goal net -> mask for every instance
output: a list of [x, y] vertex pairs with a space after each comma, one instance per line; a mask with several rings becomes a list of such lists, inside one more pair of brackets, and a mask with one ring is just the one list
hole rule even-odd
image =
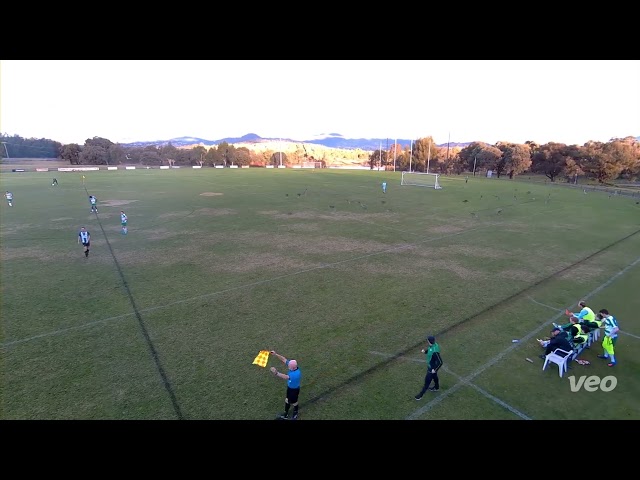
[[439, 174], [416, 172], [411, 172], [403, 171], [401, 178], [401, 185], [417, 186], [421, 186], [428, 187], [436, 189], [442, 189], [441, 185], [439, 183]]
[[320, 161], [304, 161], [306, 162], [302, 162], [301, 167], [302, 168], [322, 168], [322, 162]]

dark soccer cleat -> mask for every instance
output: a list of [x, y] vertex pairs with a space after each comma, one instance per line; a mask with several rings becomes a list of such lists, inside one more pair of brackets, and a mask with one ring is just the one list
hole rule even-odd
[[416, 401], [418, 401], [422, 399], [422, 395], [417, 395], [414, 397]]
[[439, 388], [433, 387], [431, 387], [427, 390], [435, 392], [439, 391]]

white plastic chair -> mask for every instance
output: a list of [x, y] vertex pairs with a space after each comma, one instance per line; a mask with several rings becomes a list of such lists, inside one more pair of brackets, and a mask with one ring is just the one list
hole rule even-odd
[[[545, 370], [549, 363], [554, 363], [558, 365], [559, 372], [559, 376], [563, 378], [563, 374], [567, 371], [568, 366], [568, 362], [572, 358], [574, 351], [567, 351], [557, 348], [551, 354], [546, 355], [544, 364], [541, 370]], [[566, 354], [563, 358], [558, 352], [561, 352]]]

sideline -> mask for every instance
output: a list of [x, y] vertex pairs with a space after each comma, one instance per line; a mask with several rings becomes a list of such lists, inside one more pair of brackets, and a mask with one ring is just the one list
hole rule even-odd
[[[465, 382], [465, 384], [474, 389], [487, 398], [491, 400], [523, 419], [528, 420], [533, 420], [530, 417], [498, 398], [494, 396], [475, 384], [470, 382]], [[463, 378], [449, 369], [447, 366], [443, 365], [442, 369], [453, 376], [457, 378], [459, 382], [464, 382]], [[424, 360], [406, 357], [398, 357], [398, 359], [420, 363], [424, 363]], [[382, 352], [369, 352], [373, 354], [388, 357], [393, 357], [393, 355], [381, 353]]]
[[[564, 310], [556, 308], [552, 306], [539, 302], [532, 298], [532, 297], [528, 296], [528, 297], [532, 302], [545, 307], [558, 311], [564, 311]], [[635, 335], [631, 333], [625, 331], [619, 330], [619, 333], [630, 336], [632, 337], [640, 340], [640, 336]]]
[[[459, 380], [454, 386], [440, 393], [432, 400], [420, 408], [408, 415], [405, 419], [410, 420], [418, 419], [423, 414], [431, 409], [463, 386], [471, 382], [471, 380], [481, 374], [489, 368], [497, 363], [522, 344], [531, 339], [545, 328], [552, 322], [565, 315], [563, 310], [547, 320], [534, 330], [520, 339], [520, 343], [515, 343], [510, 346], [468, 375]], [[622, 270], [617, 273], [605, 282], [581, 298], [588, 299], [613, 283], [616, 279], [624, 274], [640, 262], [640, 256], [638, 258]], [[573, 303], [571, 307], [576, 306]]]

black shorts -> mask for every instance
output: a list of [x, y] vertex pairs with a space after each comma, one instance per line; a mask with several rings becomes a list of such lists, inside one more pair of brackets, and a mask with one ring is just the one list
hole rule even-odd
[[86, 247], [90, 247], [90, 242], [82, 242], [82, 245]]
[[288, 387], [287, 389], [286, 396], [287, 399], [289, 404], [294, 404], [298, 402], [299, 392], [300, 394], [300, 388], [292, 388]]

